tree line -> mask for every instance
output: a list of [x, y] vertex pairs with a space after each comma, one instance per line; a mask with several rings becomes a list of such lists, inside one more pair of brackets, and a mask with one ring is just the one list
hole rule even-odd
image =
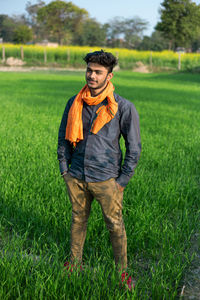
[[38, 0], [37, 4], [32, 4], [29, 0], [26, 5], [26, 14], [10, 16], [3, 14], [0, 15], [0, 37], [4, 42], [21, 43], [35, 43], [47, 40], [50, 42], [55, 42], [61, 45], [81, 45], [117, 48], [124, 48], [142, 50], [160, 51], [166, 49], [174, 50], [178, 47], [185, 47], [194, 51], [200, 48], [200, 6], [190, 0], [165, 0], [161, 3], [160, 12], [160, 20], [155, 27], [151, 36], [145, 36], [144, 32], [148, 27], [148, 22], [138, 17], [126, 18], [120, 17], [116, 17], [104, 24], [99, 23], [95, 18], [90, 17], [88, 11], [75, 5], [71, 2], [56, 0], [46, 4], [43, 0]]

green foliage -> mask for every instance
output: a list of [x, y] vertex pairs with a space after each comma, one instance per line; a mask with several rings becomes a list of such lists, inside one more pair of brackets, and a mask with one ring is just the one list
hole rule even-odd
[[200, 6], [190, 0], [164, 0], [161, 4], [162, 7], [160, 11], [161, 15], [161, 20], [156, 26], [156, 30], [161, 31], [166, 38], [170, 41], [169, 45], [169, 49], [174, 49], [178, 46], [184, 46], [188, 47], [191, 43], [191, 41], [195, 38], [198, 31], [200, 27]]
[[32, 29], [30, 28], [26, 25], [19, 25], [14, 31], [14, 35], [13, 39], [15, 43], [22, 44], [24, 44], [32, 40], [33, 36]]
[[14, 34], [14, 30], [16, 26], [16, 25], [13, 19], [6, 15], [0, 15], [0, 37], [4, 39], [3, 40], [4, 42], [13, 41]]
[[8, 42], [21, 43], [25, 43], [32, 40], [33, 36], [32, 33], [32, 29], [28, 26], [26, 24], [26, 20], [24, 15], [19, 15], [14, 17], [10, 17], [6, 15], [0, 15], [0, 37], [2, 37], [4, 42]]
[[106, 30], [105, 26], [103, 26], [94, 19], [89, 19], [85, 20], [82, 26], [82, 31], [80, 35], [75, 35], [73, 42], [74, 45], [79, 45], [96, 46], [100, 45], [103, 46], [106, 44]]
[[37, 21], [39, 22], [40, 26], [44, 28], [46, 32], [46, 36], [53, 38], [60, 44], [62, 44], [63, 40], [66, 36], [66, 30], [71, 32], [73, 31], [78, 34], [81, 30], [82, 21], [88, 16], [88, 12], [84, 9], [80, 9], [79, 7], [75, 5], [70, 2], [58, 1], [54, 1], [40, 8], [37, 12]]
[[125, 19], [123, 24], [124, 30], [123, 28], [126, 48], [137, 48], [142, 39], [143, 33], [144, 30], [147, 29], [148, 22], [137, 17], [133, 18], [131, 18]]
[[[156, 30], [151, 37], [147, 36], [143, 37], [143, 32], [148, 26], [148, 22], [138, 17], [131, 17], [127, 18], [119, 17], [114, 17], [109, 23], [101, 24], [94, 19], [89, 17], [86, 10], [75, 5], [71, 2], [67, 2], [60, 0], [54, 0], [47, 5], [43, 0], [39, 0], [34, 5], [28, 0], [26, 7], [27, 15], [22, 15], [10, 17], [6, 15], [0, 15], [0, 36], [4, 42], [20, 42], [31, 40], [35, 43], [45, 40], [52, 42], [57, 42], [61, 45], [81, 45], [105, 47], [160, 51], [164, 49], [174, 50], [178, 47], [186, 47], [195, 51], [199, 50], [200, 23], [200, 6], [190, 0], [164, 0], [161, 4], [161, 21], [156, 24]], [[27, 25], [33, 31], [33, 39], [28, 38], [28, 30], [24, 29], [25, 39], [22, 35], [23, 29], [16, 30], [17, 26]], [[162, 33], [162, 38], [158, 32]]]
[[168, 40], [167, 40], [163, 37], [159, 31], [154, 31], [150, 37], [145, 35], [143, 39], [137, 48], [139, 50], [145, 50], [160, 51], [168, 49]]
[[[156, 299], [178, 299], [183, 285], [182, 278], [191, 260], [190, 252], [191, 236], [199, 230], [199, 176], [200, 168], [199, 128], [200, 108], [199, 100], [200, 86], [199, 75], [185, 74], [138, 74], [130, 72], [116, 72], [113, 81], [117, 92], [134, 103], [139, 113], [140, 119], [142, 143], [142, 154], [135, 174], [126, 188], [124, 193], [123, 212], [128, 241], [128, 252], [129, 272], [137, 281], [136, 288], [133, 294], [119, 288], [119, 277], [113, 265], [113, 256], [108, 234], [99, 205], [94, 201], [88, 225], [88, 229], [84, 252], [85, 271], [81, 273], [76, 272], [71, 275], [63, 269], [63, 264], [70, 251], [70, 235], [71, 207], [62, 178], [60, 177], [56, 151], [58, 130], [62, 114], [69, 98], [80, 90], [85, 82], [83, 72], [35, 72], [31, 73], [0, 73], [1, 90], [0, 97], [0, 116], [1, 120], [0, 135], [0, 272], [1, 279], [0, 299]], [[122, 139], [123, 154], [125, 149]]]
[[34, 27], [35, 26], [37, 26], [37, 14], [39, 9], [45, 6], [45, 2], [40, 0], [38, 0], [36, 4], [32, 4], [29, 0], [26, 4], [26, 10], [28, 14], [27, 19], [27, 20], [29, 24], [30, 25]]
[[195, 38], [192, 42], [192, 51], [196, 52], [196, 51], [200, 52], [200, 29], [199, 27], [199, 32], [197, 34]]
[[33, 32], [33, 41], [40, 41], [44, 39], [45, 39], [45, 29], [38, 24], [37, 19], [37, 14], [39, 9], [45, 6], [45, 2], [40, 0], [38, 0], [37, 3], [33, 4], [29, 1], [26, 4], [26, 13], [27, 11], [26, 19], [27, 25], [30, 26]]
[[107, 25], [106, 23], [107, 27], [108, 45], [111, 47], [121, 47], [133, 49], [133, 48], [137, 48], [142, 39], [143, 31], [147, 28], [148, 22], [137, 17], [133, 18], [126, 18], [114, 17]]

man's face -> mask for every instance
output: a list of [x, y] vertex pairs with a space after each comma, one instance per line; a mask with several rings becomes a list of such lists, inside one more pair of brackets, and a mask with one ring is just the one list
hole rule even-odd
[[90, 89], [91, 90], [95, 90], [95, 92], [101, 92], [106, 86], [108, 82], [113, 76], [113, 74], [108, 72], [108, 69], [105, 67], [99, 64], [89, 62], [91, 63], [88, 63], [86, 71], [86, 80], [87, 84]]

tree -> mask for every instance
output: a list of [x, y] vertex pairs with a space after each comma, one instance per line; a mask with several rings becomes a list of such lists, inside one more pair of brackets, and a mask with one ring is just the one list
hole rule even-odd
[[137, 47], [141, 41], [143, 36], [143, 32], [146, 28], [147, 29], [148, 22], [139, 18], [140, 17], [136, 17], [134, 18], [130, 18], [125, 20], [124, 23], [124, 38], [128, 49], [129, 48], [137, 48]]
[[168, 40], [163, 37], [159, 31], [154, 31], [150, 37], [148, 36], [144, 36], [142, 41], [137, 48], [139, 50], [148, 50], [157, 51], [161, 51], [168, 48]]
[[38, 0], [37, 4], [32, 4], [29, 0], [26, 4], [26, 9], [28, 16], [27, 15], [27, 20], [30, 26], [31, 25], [33, 27], [37, 25], [37, 14], [39, 9], [45, 6], [45, 2], [40, 0]]
[[39, 1], [35, 4], [32, 4], [29, 0], [26, 5], [27, 17], [27, 23], [30, 27], [31, 26], [33, 33], [33, 39], [36, 40], [40, 40], [45, 38], [45, 33], [44, 29], [40, 26], [39, 25], [37, 21], [37, 14], [39, 9], [45, 6], [45, 2], [44, 1], [38, 0]]
[[160, 12], [161, 16], [161, 21], [157, 23], [155, 29], [161, 32], [165, 38], [169, 39], [169, 49], [174, 49], [178, 46], [187, 47], [191, 44], [191, 42], [195, 37], [200, 26], [200, 5], [197, 5], [190, 0], [164, 0], [161, 4], [161, 8]]
[[130, 48], [136, 48], [137, 46], [141, 41], [143, 35], [143, 31], [147, 28], [148, 22], [139, 18], [140, 17], [131, 18], [125, 19], [127, 18], [118, 17], [116, 17], [108, 23], [108, 41], [109, 45], [114, 47], [119, 46]]
[[67, 2], [56, 0], [41, 8], [37, 12], [37, 20], [40, 26], [44, 28], [46, 32], [46, 36], [55, 39], [59, 44], [63, 44], [63, 41], [66, 37], [66, 33], [80, 34], [82, 27], [82, 23], [85, 18], [88, 17], [88, 12], [84, 9], [82, 9], [75, 5], [71, 2]]
[[28, 25], [26, 16], [24, 15], [26, 14], [21, 14], [17, 15], [13, 14], [15, 15], [11, 15], [13, 16], [11, 17], [14, 22], [16, 25], [16, 26], [21, 25]]
[[14, 36], [13, 40], [14, 42], [24, 44], [32, 40], [33, 36], [32, 29], [30, 28], [26, 25], [19, 25], [14, 31]]
[[196, 39], [192, 41], [192, 51], [195, 52], [197, 51], [200, 52], [200, 32]]
[[82, 31], [80, 35], [76, 35], [73, 42], [75, 44], [81, 45], [96, 46], [105, 46], [106, 40], [106, 26], [102, 25], [94, 19], [90, 18], [88, 18], [88, 19], [84, 21], [82, 27]]
[[0, 37], [2, 37], [4, 42], [12, 42], [13, 40], [14, 34], [14, 30], [16, 27], [16, 25], [13, 19], [7, 15], [0, 15]]
[[15, 42], [20, 43], [27, 42], [31, 40], [32, 40], [32, 31], [27, 25], [27, 20], [24, 14], [20, 15], [14, 15], [10, 17], [6, 15], [0, 15], [0, 37], [2, 37], [4, 42]]

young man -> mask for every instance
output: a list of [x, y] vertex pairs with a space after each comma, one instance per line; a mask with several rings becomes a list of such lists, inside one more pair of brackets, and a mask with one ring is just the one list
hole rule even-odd
[[[87, 64], [86, 75], [86, 84], [77, 95], [72, 97], [68, 102], [64, 112], [59, 130], [58, 145], [58, 158], [60, 166], [60, 171], [66, 184], [72, 207], [71, 242], [71, 264], [75, 261], [81, 262], [84, 243], [86, 235], [87, 225], [88, 218], [90, 214], [91, 204], [94, 198], [98, 201], [101, 207], [105, 222], [109, 231], [115, 259], [115, 263], [121, 270], [125, 271], [127, 267], [127, 239], [122, 214], [123, 191], [133, 174], [139, 158], [141, 149], [140, 139], [139, 120], [137, 112], [133, 104], [120, 96], [114, 93], [114, 87], [111, 82], [113, 75], [112, 71], [117, 62], [116, 58], [110, 53], [101, 50], [86, 55], [84, 59]], [[126, 150], [124, 162], [122, 166], [122, 155], [119, 142], [121, 134], [125, 140]], [[128, 273], [122, 272], [122, 278]]]

